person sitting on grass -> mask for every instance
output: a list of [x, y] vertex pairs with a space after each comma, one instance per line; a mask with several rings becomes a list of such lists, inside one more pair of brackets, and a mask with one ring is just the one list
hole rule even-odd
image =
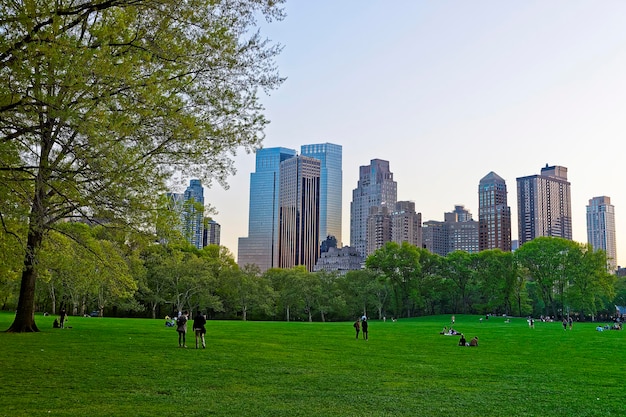
[[464, 334], [461, 333], [461, 335], [458, 346], [466, 346], [467, 343], [465, 338]]
[[470, 342], [469, 346], [472, 347], [477, 347], [478, 345], [478, 338], [476, 335]]

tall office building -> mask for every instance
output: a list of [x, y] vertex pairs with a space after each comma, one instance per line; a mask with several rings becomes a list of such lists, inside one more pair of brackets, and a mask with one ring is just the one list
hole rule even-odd
[[500, 249], [504, 251], [511, 251], [511, 213], [510, 208], [507, 204], [507, 190], [505, 180], [492, 171], [480, 180], [478, 189], [479, 203], [479, 250], [496, 249]]
[[272, 267], [278, 267], [279, 197], [279, 191], [280, 163], [296, 156], [296, 150], [279, 147], [257, 150], [255, 172], [250, 174], [250, 191], [248, 236], [239, 238], [238, 247], [238, 264], [242, 266], [249, 264], [256, 264], [263, 272]]
[[199, 179], [192, 179], [184, 194], [183, 225], [184, 234], [187, 240], [198, 249], [203, 248], [204, 214], [204, 205], [203, 188]]
[[304, 156], [297, 156], [286, 160], [280, 163], [279, 214], [279, 246], [278, 267], [283, 268], [288, 268], [299, 265], [303, 265], [312, 272], [319, 255], [320, 246], [319, 231], [320, 205], [320, 160]]
[[596, 197], [589, 200], [589, 204], [586, 208], [587, 226], [587, 234], [588, 242], [594, 250], [601, 250], [605, 251], [607, 258], [609, 271], [613, 272], [617, 270], [616, 233], [615, 222], [614, 207], [611, 203], [610, 197], [604, 196]]
[[389, 169], [389, 162], [378, 159], [373, 159], [368, 166], [360, 166], [359, 171], [359, 177], [357, 188], [353, 190], [353, 196], [351, 204], [350, 235], [350, 246], [355, 247], [362, 257], [367, 253], [367, 219], [370, 213], [370, 208], [385, 204], [389, 207], [393, 207], [397, 199], [397, 184], [393, 179], [393, 174]]
[[541, 171], [541, 175], [536, 175], [517, 178], [519, 246], [539, 236], [546, 236], [559, 237], [572, 240], [572, 225], [570, 184], [567, 180], [567, 168], [560, 166], [545, 166]]
[[321, 164], [320, 173], [320, 217], [319, 224], [320, 231], [319, 235], [321, 242], [329, 236], [334, 236], [340, 248], [342, 245], [342, 146], [329, 143], [323, 143], [321, 144], [311, 144], [301, 146], [301, 155], [311, 157], [320, 160]]
[[391, 240], [399, 244], [407, 242], [417, 247], [422, 247], [422, 234], [421, 213], [416, 213], [415, 208], [415, 203], [411, 201], [398, 201], [391, 215], [392, 231], [392, 235]]

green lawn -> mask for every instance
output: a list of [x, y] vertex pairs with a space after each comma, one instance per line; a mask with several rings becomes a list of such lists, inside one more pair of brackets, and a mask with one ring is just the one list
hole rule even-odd
[[[0, 416], [394, 416], [626, 416], [626, 331], [595, 331], [595, 323], [575, 323], [573, 330], [563, 331], [561, 324], [536, 322], [536, 329], [530, 329], [525, 319], [513, 319], [508, 324], [500, 317], [481, 322], [477, 316], [456, 315], [456, 328], [470, 337], [479, 336], [479, 348], [457, 347], [458, 337], [438, 335], [444, 325], [449, 325], [449, 316], [370, 323], [370, 341], [355, 340], [352, 323], [329, 323], [208, 321], [207, 326], [207, 350], [195, 350], [193, 336], [188, 333], [187, 349], [178, 348], [176, 330], [165, 327], [162, 320], [69, 317], [68, 329], [52, 329], [53, 317], [37, 316], [38, 334], [0, 334]], [[0, 312], [0, 329], [8, 329], [13, 315]]]

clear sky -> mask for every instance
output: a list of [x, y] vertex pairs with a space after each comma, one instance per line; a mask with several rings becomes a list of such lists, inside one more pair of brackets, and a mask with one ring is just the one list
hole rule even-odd
[[[413, 200], [424, 221], [441, 219], [458, 204], [464, 205], [478, 221], [478, 181], [492, 170], [506, 180], [513, 225], [513, 239], [517, 239], [517, 177], [539, 174], [545, 164], [567, 166], [572, 195], [573, 236], [576, 241], [586, 243], [586, 204], [595, 196], [609, 195], [616, 212], [618, 264], [626, 266], [626, 175], [623, 152], [626, 132], [626, 1], [584, 1], [566, 0], [530, 1], [449, 1], [287, 0], [287, 19], [263, 27], [262, 33], [285, 47], [277, 62], [286, 83], [263, 100], [270, 123], [266, 131], [265, 147], [281, 146], [299, 150], [302, 144], [329, 142], [343, 145], [343, 245], [349, 244], [350, 202], [358, 180], [358, 167], [375, 158], [388, 160], [398, 186], [398, 200]], [[236, 160], [238, 174], [230, 179], [230, 189], [224, 190], [217, 185], [205, 190], [205, 200], [219, 211], [214, 219], [221, 224], [221, 242], [237, 256], [237, 237], [247, 236], [250, 173], [254, 171], [255, 156], [241, 151]]]

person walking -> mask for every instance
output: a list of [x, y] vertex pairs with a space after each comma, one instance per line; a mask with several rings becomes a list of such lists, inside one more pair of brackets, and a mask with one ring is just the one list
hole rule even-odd
[[199, 339], [201, 339], [202, 346], [203, 350], [206, 346], [205, 341], [206, 328], [205, 327], [206, 323], [206, 319], [204, 315], [199, 311], [195, 317], [194, 316], [193, 328], [195, 335], [195, 346], [197, 350], [199, 347]]
[[355, 328], [356, 332], [356, 338], [358, 341], [360, 329], [360, 320], [358, 317], [357, 320], [354, 322], [353, 327]]
[[187, 311], [185, 311], [178, 317], [177, 322], [177, 330], [179, 337], [179, 347], [182, 347], [186, 348], [186, 339], [187, 327], [188, 315]]
[[368, 323], [366, 318], [365, 315], [362, 319], [361, 325], [363, 337], [363, 339], [368, 340]]

